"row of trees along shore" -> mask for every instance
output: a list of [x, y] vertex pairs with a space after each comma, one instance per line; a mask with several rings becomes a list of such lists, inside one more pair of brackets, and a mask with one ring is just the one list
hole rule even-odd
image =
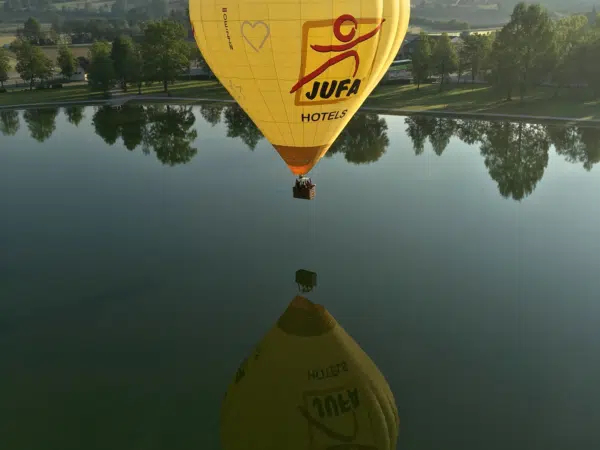
[[482, 79], [501, 89], [509, 101], [516, 92], [522, 99], [532, 87], [544, 84], [556, 87], [555, 96], [564, 87], [589, 87], [595, 98], [600, 92], [600, 19], [590, 24], [586, 15], [573, 15], [557, 20], [552, 20], [547, 10], [538, 4], [519, 3], [515, 6], [509, 22], [500, 30], [492, 35], [476, 34], [464, 35], [461, 43], [455, 47], [446, 33], [435, 41], [425, 33], [421, 35], [414, 52], [412, 68], [414, 81], [419, 86], [434, 76], [441, 77], [440, 90], [448, 83], [450, 74], [457, 73], [459, 81], [464, 74], [469, 74], [472, 81]]
[[[120, 35], [112, 42], [101, 40], [94, 42], [89, 51], [89, 60], [83, 62], [88, 73], [88, 80], [92, 89], [107, 92], [118, 83], [125, 92], [129, 85], [135, 85], [140, 94], [143, 86], [158, 82], [162, 83], [164, 91], [168, 92], [168, 86], [189, 69], [191, 60], [196, 60], [200, 65], [205, 63], [194, 41], [186, 41], [187, 32], [182, 24], [169, 18], [159, 21], [145, 23], [140, 37]], [[23, 80], [27, 82], [32, 90], [38, 79], [44, 86], [54, 75], [55, 66], [59, 69], [62, 76], [66, 79], [71, 78], [82, 62], [75, 58], [70, 48], [66, 45], [59, 46], [56, 62], [49, 58], [40, 47], [27, 38], [22, 37], [11, 44], [11, 50], [15, 53], [17, 60], [16, 70]], [[0, 49], [0, 82], [4, 82], [8, 79], [9, 61], [7, 52]]]
[[[457, 73], [459, 82], [465, 74], [470, 74], [471, 81], [483, 80], [503, 91], [509, 101], [516, 92], [523, 98], [532, 87], [543, 84], [554, 86], [557, 97], [562, 87], [588, 87], [595, 98], [600, 92], [600, 19], [590, 24], [586, 15], [572, 15], [553, 22], [547, 10], [537, 4], [518, 3], [515, 7], [509, 23], [493, 35], [477, 34], [464, 35], [461, 43], [454, 45], [446, 33], [436, 40], [426, 34], [421, 35], [413, 54], [412, 64], [413, 78], [418, 87], [435, 75], [441, 78], [440, 91], [448, 81], [451, 74]], [[201, 66], [204, 61], [194, 42], [188, 40], [188, 31], [179, 19], [170, 18], [142, 24], [139, 36], [119, 35], [112, 41], [98, 40], [91, 46], [88, 76], [92, 89], [109, 91], [117, 82], [125, 91], [129, 85], [135, 85], [140, 93], [143, 85], [160, 82], [168, 92], [168, 85], [189, 68], [190, 60], [196, 59]], [[24, 33], [12, 46], [18, 61], [16, 69], [32, 89], [36, 80], [46, 81], [52, 76], [54, 64], [35, 43], [36, 33]], [[76, 67], [76, 60], [67, 46], [61, 46], [56, 63], [65, 77], [70, 77]], [[7, 79], [8, 57], [0, 52], [0, 80]]]

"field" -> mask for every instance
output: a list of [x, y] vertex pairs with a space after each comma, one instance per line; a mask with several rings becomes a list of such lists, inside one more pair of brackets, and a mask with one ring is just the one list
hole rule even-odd
[[[75, 57], [88, 57], [88, 53], [91, 46], [90, 44], [83, 44], [81, 45], [73, 45], [69, 46], [70, 49]], [[14, 70], [17, 62], [16, 60], [16, 56], [13, 52], [8, 52], [11, 66], [11, 70], [8, 77], [12, 79], [9, 84], [14, 82], [19, 79], [19, 75]], [[58, 53], [58, 46], [48, 46], [46, 47], [41, 47], [45, 55], [47, 56], [56, 64]], [[3, 102], [0, 100], [0, 104]]]
[[4, 46], [5, 44], [9, 44], [15, 40], [16, 38], [17, 37], [13, 34], [0, 34], [0, 47]]
[[[86, 1], [72, 1], [70, 2], [53, 3], [54, 9], [60, 10], [64, 7], [70, 9], [85, 9]], [[97, 2], [92, 0], [92, 9], [98, 9], [105, 5], [110, 8], [115, 1], [101, 1]]]
[[[20, 21], [16, 21], [12, 20], [9, 22], [0, 22], [0, 37], [7, 35], [14, 36], [18, 28], [23, 26], [24, 20]], [[2, 18], [2, 8], [0, 5], [0, 18]], [[42, 23], [42, 28], [44, 25]]]
[[[92, 44], [82, 44], [80, 45], [73, 45], [69, 46], [69, 48], [75, 57], [88, 57], [89, 50]], [[56, 61], [58, 54], [58, 46], [44, 46], [46, 47], [41, 47], [44, 54], [56, 63]], [[15, 53], [9, 52], [9, 57], [14, 60], [16, 57]]]
[[[75, 57], [83, 56], [84, 57], [88, 57], [88, 53], [91, 46], [91, 44], [84, 44], [80, 45], [70, 45], [69, 48]], [[56, 61], [58, 54], [58, 46], [46, 46], [42, 48], [44, 54], [54, 61]]]

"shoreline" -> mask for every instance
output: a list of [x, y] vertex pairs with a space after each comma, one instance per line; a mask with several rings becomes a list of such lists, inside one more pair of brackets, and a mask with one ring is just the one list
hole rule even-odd
[[[443, 117], [464, 118], [476, 120], [503, 120], [544, 122], [578, 123], [582, 124], [599, 125], [600, 119], [582, 118], [562, 116], [553, 116], [518, 114], [474, 112], [445, 110], [417, 109], [413, 108], [409, 109], [403, 108], [368, 106], [362, 105], [358, 111], [362, 111], [385, 115], [401, 116], [420, 115], [426, 115]], [[226, 104], [238, 103], [232, 99], [204, 98], [157, 95], [129, 95], [109, 99], [95, 100], [91, 99], [81, 100], [46, 102], [9, 105], [0, 105], [0, 111], [7, 110], [21, 110], [56, 107], [81, 106], [121, 106], [128, 103], [155, 103], [159, 102], [177, 104], [228, 103]]]

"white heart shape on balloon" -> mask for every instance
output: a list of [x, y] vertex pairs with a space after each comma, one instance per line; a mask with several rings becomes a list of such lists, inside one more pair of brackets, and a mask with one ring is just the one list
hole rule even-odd
[[[257, 52], [261, 49], [266, 41], [270, 34], [270, 28], [266, 22], [262, 21], [256, 21], [252, 23], [249, 21], [244, 21], [241, 25], [241, 33], [244, 38], [249, 45]], [[258, 47], [254, 45], [250, 39], [245, 33], [244, 28], [246, 25], [253, 29], [257, 26], [261, 26], [265, 28], [265, 33], [263, 38]]]

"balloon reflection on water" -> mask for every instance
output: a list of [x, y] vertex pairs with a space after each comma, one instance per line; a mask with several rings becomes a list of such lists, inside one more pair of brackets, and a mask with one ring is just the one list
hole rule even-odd
[[224, 450], [250, 450], [284, 448], [288, 450], [332, 450], [395, 450], [398, 436], [399, 418], [393, 393], [384, 377], [370, 358], [322, 305], [315, 304], [306, 297], [316, 284], [316, 273], [301, 269], [296, 274], [296, 281], [300, 290], [274, 325], [239, 367], [227, 391], [221, 410], [221, 442]]

